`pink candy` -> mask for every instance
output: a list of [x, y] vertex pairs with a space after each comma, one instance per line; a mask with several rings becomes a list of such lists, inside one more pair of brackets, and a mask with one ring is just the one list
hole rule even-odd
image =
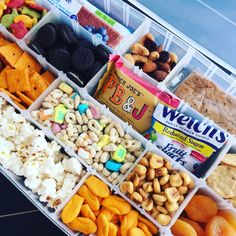
[[22, 7], [24, 4], [24, 0], [12, 0], [6, 4], [8, 8], [12, 8], [11, 9], [15, 8], [16, 9]]
[[89, 108], [92, 114], [94, 119], [98, 119], [102, 116], [101, 115], [98, 109], [94, 106], [89, 105], [91, 106]]
[[66, 129], [67, 127], [67, 125], [66, 124], [62, 124], [61, 126], [60, 124], [61, 129]]
[[59, 124], [55, 123], [53, 123], [52, 126], [52, 132], [55, 134], [60, 132], [62, 128], [61, 128]]
[[26, 35], [28, 31], [26, 27], [25, 26], [23, 21], [19, 21], [19, 22], [11, 24], [10, 27], [12, 29], [13, 33], [16, 38], [21, 39]]

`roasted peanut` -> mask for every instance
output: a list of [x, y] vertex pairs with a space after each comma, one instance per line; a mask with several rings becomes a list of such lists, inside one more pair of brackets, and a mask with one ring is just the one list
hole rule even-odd
[[149, 168], [147, 171], [147, 172], [146, 176], [147, 180], [153, 180], [155, 177], [155, 169]]
[[136, 173], [141, 176], [145, 174], [146, 174], [147, 170], [147, 168], [139, 164], [134, 168], [134, 173]]
[[151, 192], [153, 192], [153, 189], [152, 182], [147, 182], [143, 184], [143, 190], [148, 193]]
[[177, 189], [178, 188], [172, 187], [165, 189], [165, 194], [167, 198], [170, 203], [173, 203], [178, 201], [180, 197], [180, 195]]
[[152, 197], [155, 203], [160, 202], [162, 203], [166, 201], [167, 199], [165, 195], [157, 194], [153, 194]]
[[183, 183], [183, 181], [179, 173], [177, 173], [175, 174], [170, 176], [170, 185], [173, 187], [178, 187], [182, 185]]
[[191, 179], [189, 175], [185, 172], [180, 172], [180, 174], [184, 182], [184, 185], [189, 185], [191, 183]]
[[128, 182], [126, 181], [122, 183], [121, 182], [120, 188], [121, 192], [125, 194], [128, 194], [126, 193], [131, 194], [134, 192], [134, 186], [132, 182]]
[[131, 197], [131, 199], [139, 203], [141, 203], [143, 200], [142, 196], [137, 192], [133, 192], [130, 197]]
[[153, 200], [148, 198], [142, 203], [142, 205], [143, 209], [149, 212], [150, 211], [152, 210], [153, 206]]
[[159, 180], [160, 185], [164, 185], [169, 181], [170, 177], [170, 175], [168, 174], [164, 176]]
[[157, 178], [154, 178], [153, 183], [153, 187], [154, 193], [160, 193], [161, 189], [160, 184]]
[[164, 162], [163, 158], [155, 154], [152, 154], [152, 155], [149, 160], [149, 164], [151, 168], [156, 169], [161, 168], [164, 164]]
[[183, 195], [187, 193], [188, 189], [188, 187], [186, 186], [181, 186], [177, 188], [180, 194]]
[[131, 49], [132, 53], [139, 55], [145, 56], [149, 56], [149, 50], [143, 46], [143, 45], [139, 43], [135, 43], [132, 47]]
[[178, 210], [179, 206], [178, 203], [174, 202], [175, 203], [171, 203], [167, 201], [166, 200], [165, 205], [166, 209], [171, 213], [172, 213]]
[[169, 215], [163, 214], [158, 214], [155, 219], [162, 225], [164, 225], [164, 226], [169, 224], [171, 220], [171, 217]]

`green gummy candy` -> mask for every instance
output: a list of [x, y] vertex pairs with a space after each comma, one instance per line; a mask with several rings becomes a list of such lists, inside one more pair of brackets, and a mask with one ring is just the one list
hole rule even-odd
[[5, 26], [6, 28], [10, 28], [10, 26], [13, 22], [14, 24], [14, 18], [19, 15], [16, 9], [13, 9], [11, 14], [6, 14], [3, 16], [2, 16], [1, 20], [1, 24]]
[[39, 20], [40, 20], [42, 16], [41, 15], [41, 14], [36, 11], [33, 10], [25, 6], [24, 6], [21, 11], [21, 14], [27, 15], [32, 17], [33, 18], [34, 17], [38, 19]]

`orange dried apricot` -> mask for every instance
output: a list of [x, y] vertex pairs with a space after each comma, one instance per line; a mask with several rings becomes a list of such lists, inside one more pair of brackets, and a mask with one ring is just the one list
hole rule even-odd
[[236, 236], [236, 232], [232, 226], [224, 218], [220, 216], [216, 216], [212, 218], [208, 221], [208, 222], [206, 226], [205, 233], [206, 231], [206, 236]]
[[97, 226], [91, 219], [83, 217], [76, 217], [72, 222], [68, 224], [69, 228], [75, 231], [77, 231], [87, 235], [87, 234], [91, 234], [96, 232], [97, 230]]
[[138, 222], [138, 228], [142, 229], [146, 236], [152, 236], [152, 234], [149, 230], [147, 226], [143, 223], [142, 222]]
[[109, 222], [109, 231], [108, 236], [116, 236], [117, 234], [118, 227], [114, 224], [111, 222]]
[[83, 206], [82, 204], [81, 211], [81, 216], [86, 217], [90, 219], [95, 222], [96, 220], [96, 216], [95, 216], [93, 211], [91, 209], [88, 204], [84, 204]]
[[185, 217], [182, 217], [182, 215], [179, 219], [184, 221], [191, 225], [195, 230], [197, 234], [197, 236], [205, 236], [205, 233], [203, 228], [196, 222]]
[[175, 223], [171, 228], [172, 234], [175, 236], [197, 236], [197, 233], [193, 227], [188, 223], [182, 220], [178, 219]]
[[128, 236], [145, 236], [145, 232], [144, 234], [143, 230], [140, 229], [136, 227], [135, 228], [131, 228], [128, 232]]
[[61, 214], [61, 218], [63, 222], [64, 223], [66, 224], [72, 222], [79, 214], [81, 209], [82, 203], [83, 205], [84, 198], [81, 197], [77, 195], [74, 195], [69, 201], [64, 208]]
[[158, 228], [150, 221], [143, 217], [139, 214], [138, 219], [138, 221], [144, 223], [148, 228], [150, 232], [154, 235], [156, 235], [158, 232]]
[[207, 222], [209, 219], [217, 214], [217, 206], [215, 202], [210, 198], [206, 196], [202, 195], [195, 195], [188, 204], [185, 209], [185, 211], [190, 219], [191, 219], [198, 222]]
[[236, 229], [236, 218], [232, 213], [222, 210], [218, 210], [217, 215], [222, 217], [229, 222], [234, 229], [235, 231]]
[[109, 222], [104, 214], [100, 214], [97, 219], [97, 224], [98, 228], [97, 232], [97, 236], [108, 236], [109, 234]]
[[137, 227], [138, 221], [138, 215], [139, 215], [137, 211], [131, 210], [128, 214], [124, 215], [124, 216], [122, 220], [120, 228], [121, 228], [121, 232], [122, 236], [127, 236], [128, 234], [128, 232], [131, 228], [136, 227]]

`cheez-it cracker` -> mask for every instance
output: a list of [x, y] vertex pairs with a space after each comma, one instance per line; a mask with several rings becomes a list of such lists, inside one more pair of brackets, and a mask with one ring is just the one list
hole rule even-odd
[[7, 89], [8, 87], [6, 76], [6, 71], [12, 68], [10, 66], [6, 66], [0, 73], [0, 88]]
[[49, 71], [45, 71], [41, 76], [41, 77], [44, 81], [45, 82], [46, 82], [48, 86], [52, 83], [55, 79], [54, 75], [50, 72]]
[[40, 72], [41, 68], [40, 64], [32, 57], [26, 52], [24, 52], [17, 61], [14, 66], [14, 67], [18, 69], [22, 69], [26, 68], [30, 70], [33, 70], [37, 72]]
[[17, 44], [13, 43], [0, 47], [0, 58], [5, 64], [9, 64], [10, 66], [14, 67], [15, 64], [20, 57], [23, 53], [23, 51], [19, 48]]

